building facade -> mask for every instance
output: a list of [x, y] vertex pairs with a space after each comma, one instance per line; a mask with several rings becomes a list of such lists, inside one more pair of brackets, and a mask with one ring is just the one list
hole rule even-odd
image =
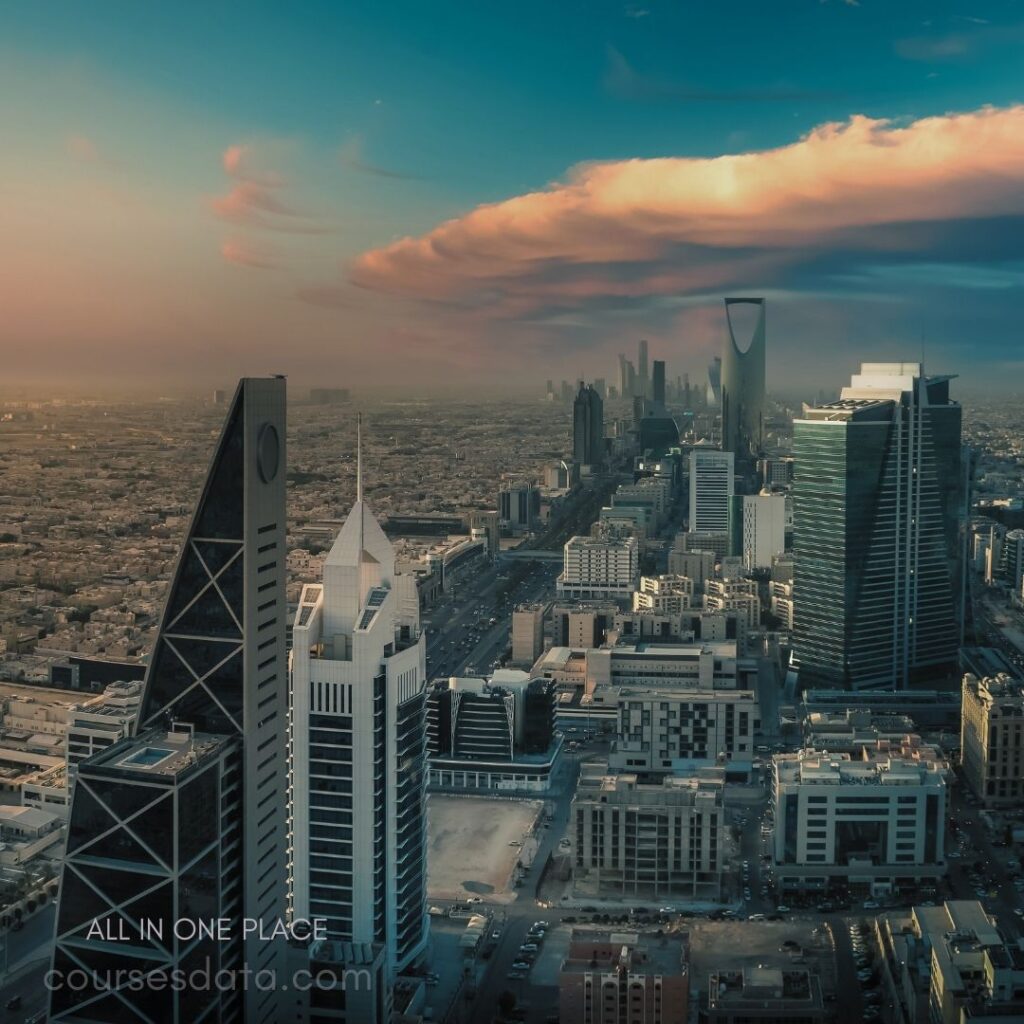
[[728, 541], [730, 500], [734, 491], [734, 452], [696, 448], [690, 451], [689, 466], [689, 532], [694, 533], [723, 534]]
[[585, 536], [575, 536], [564, 545], [563, 572], [558, 576], [557, 589], [560, 596], [578, 598], [613, 597], [625, 600], [630, 598], [639, 574], [639, 545], [634, 537], [604, 540]]
[[961, 607], [960, 529], [964, 496], [961, 460], [961, 408], [949, 398], [949, 376], [928, 377], [918, 363], [864, 364], [838, 401], [806, 411], [794, 424], [796, 471], [794, 486], [794, 643], [804, 686], [900, 689], [951, 676], [957, 669]]
[[[48, 1017], [53, 1021], [158, 1020], [179, 1024], [206, 1019], [272, 1023], [280, 1019], [277, 992], [251, 989], [170, 991], [146, 985], [146, 975], [208, 963], [216, 970], [274, 970], [282, 966], [283, 942], [242, 934], [243, 918], [272, 923], [287, 915], [287, 678], [285, 660], [285, 380], [243, 378], [236, 391], [174, 574], [147, 674], [137, 733], [78, 764], [58, 910], [52, 969], [63, 977], [76, 968], [99, 969], [84, 988], [54, 987]], [[173, 921], [183, 918], [225, 918], [233, 930], [230, 942], [173, 935]], [[113, 938], [125, 921], [161, 921], [162, 936], [134, 927], [124, 942]], [[111, 992], [108, 971], [123, 971]], [[141, 973], [142, 984], [131, 984], [132, 971]]]
[[969, 673], [963, 677], [962, 688], [961, 764], [966, 781], [985, 807], [1019, 806], [1024, 798], [1024, 683], [1007, 675], [979, 678]]
[[584, 385], [581, 380], [573, 405], [573, 461], [581, 465], [596, 467], [604, 463], [604, 435], [603, 402], [601, 397], [592, 385]]
[[329, 940], [384, 949], [384, 976], [390, 988], [397, 974], [423, 958], [428, 942], [426, 907], [426, 698], [425, 635], [421, 632], [414, 578], [396, 571], [394, 550], [364, 501], [360, 482], [356, 501], [325, 560], [323, 582], [304, 586], [293, 631], [292, 675], [292, 912], [296, 918], [323, 918]]
[[926, 749], [916, 748], [903, 757], [900, 750], [863, 751], [858, 755], [807, 750], [773, 757], [773, 802], [775, 814], [773, 869], [780, 889], [827, 889], [832, 881], [859, 886], [873, 893], [883, 893], [937, 879], [947, 872], [944, 844], [946, 805], [946, 763], [928, 758]]
[[653, 898], [678, 897], [715, 899], [719, 895], [724, 857], [725, 829], [721, 784], [689, 778], [667, 778], [657, 785], [642, 784], [635, 774], [603, 775], [596, 771], [581, 775], [573, 803], [574, 857], [577, 885], [594, 886], [600, 893]]

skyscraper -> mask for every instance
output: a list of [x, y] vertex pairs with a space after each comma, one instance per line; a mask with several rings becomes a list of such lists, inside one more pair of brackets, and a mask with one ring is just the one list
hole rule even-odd
[[721, 405], [722, 394], [721, 389], [722, 361], [721, 357], [715, 357], [708, 368], [708, 380], [706, 397], [707, 405], [713, 408], [717, 408]]
[[604, 446], [603, 401], [594, 386], [586, 386], [580, 380], [573, 406], [573, 460], [581, 465], [598, 466], [604, 461]]
[[[286, 386], [283, 378], [242, 380], [235, 393], [173, 577], [149, 667], [136, 733], [79, 764], [57, 915], [53, 969], [65, 980], [72, 970], [85, 969], [86, 986], [56, 985], [51, 992], [51, 1021], [275, 1021], [277, 992], [252, 986], [190, 986], [184, 992], [148, 983], [143, 976], [176, 970], [277, 970], [283, 943], [243, 933], [243, 919], [263, 922], [268, 930], [286, 917], [287, 869], [286, 769], [287, 683], [285, 668], [285, 488]], [[187, 922], [227, 920], [230, 936], [225, 942], [193, 933]]]
[[[766, 383], [765, 299], [761, 298], [725, 298], [725, 304], [728, 330], [728, 337], [724, 345], [721, 369], [722, 433], [722, 449], [735, 453], [741, 460], [760, 454], [763, 445]], [[734, 305], [756, 305], [759, 310], [751, 341], [745, 351], [741, 351], [735, 337], [730, 311]]]
[[734, 489], [734, 457], [732, 452], [696, 448], [690, 451], [689, 476], [689, 532], [726, 533], [729, 525], [729, 502]]
[[[356, 500], [324, 564], [323, 582], [303, 587], [293, 633], [291, 704], [292, 738], [292, 910], [295, 918], [324, 918], [328, 939], [374, 963], [383, 962], [383, 983], [388, 990], [396, 974], [423, 956], [427, 946], [426, 887], [425, 634], [421, 633], [415, 578], [396, 572], [393, 547], [363, 500], [360, 470]], [[386, 1021], [386, 998], [379, 1003]]]
[[664, 407], [666, 398], [665, 389], [665, 363], [661, 360], [654, 360], [653, 365], [652, 388], [652, 396], [654, 401]]
[[648, 343], [645, 339], [640, 339], [638, 349], [637, 376], [637, 384], [636, 393], [643, 397], [649, 397], [650, 393], [650, 382], [648, 372]]
[[959, 535], [965, 497], [961, 465], [961, 408], [949, 398], [949, 376], [928, 377], [919, 363], [864, 364], [835, 402], [809, 409], [794, 423], [794, 595], [795, 647], [804, 684], [867, 688], [901, 688], [947, 675], [956, 670], [959, 631], [957, 624], [961, 570]]

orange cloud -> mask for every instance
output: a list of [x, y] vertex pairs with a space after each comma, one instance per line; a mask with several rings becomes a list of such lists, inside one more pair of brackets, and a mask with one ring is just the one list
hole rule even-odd
[[565, 307], [612, 294], [634, 297], [686, 294], [730, 285], [762, 283], [789, 269], [809, 266], [823, 253], [838, 250], [863, 254], [908, 253], [953, 223], [1024, 212], [1024, 105], [926, 118], [904, 124], [858, 115], [843, 123], [826, 123], [792, 144], [771, 150], [710, 158], [637, 159], [577, 165], [565, 179], [543, 190], [480, 207], [417, 238], [407, 238], [363, 254], [352, 267], [352, 282], [364, 287], [418, 298], [477, 305], [514, 306], [517, 312], [557, 299]]
[[242, 266], [259, 269], [277, 269], [279, 265], [273, 257], [265, 248], [255, 246], [237, 239], [227, 239], [222, 243], [221, 250], [222, 257], [228, 262]]

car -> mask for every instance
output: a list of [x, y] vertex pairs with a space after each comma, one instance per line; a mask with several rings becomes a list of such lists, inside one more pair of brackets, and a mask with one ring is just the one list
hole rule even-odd
[[762, 913], [754, 913], [749, 916], [748, 920], [752, 922], [759, 921], [766, 921], [766, 915]]
[[862, 903], [863, 909], [870, 910], [875, 909], [879, 909], [880, 904], [877, 901], [868, 899]]
[[533, 929], [546, 929], [550, 928], [550, 923], [545, 921], [538, 921], [533, 923]]
[[527, 953], [535, 953], [539, 950], [539, 946], [535, 943], [528, 943], [521, 944], [520, 948], [520, 952]]
[[471, 896], [466, 899], [466, 904], [479, 904], [483, 902], [482, 897], [476, 896]]
[[787, 905], [779, 904], [776, 909], [778, 913], [784, 914], [790, 912], [790, 908]]
[[527, 975], [527, 971], [523, 969], [519, 969], [513, 968], [507, 973], [506, 977], [511, 980], [519, 980], [524, 979]]
[[499, 928], [492, 930], [491, 938], [494, 940], [500, 939], [503, 931]]
[[660, 908], [659, 913], [664, 914], [671, 914], [675, 912], [674, 908], [670, 906], [665, 906]]

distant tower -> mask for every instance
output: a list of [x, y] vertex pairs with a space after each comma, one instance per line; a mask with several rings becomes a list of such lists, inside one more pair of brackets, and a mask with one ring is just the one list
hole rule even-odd
[[[283, 943], [243, 933], [243, 919], [271, 922], [287, 917], [287, 828], [286, 515], [286, 385], [283, 378], [243, 379], [234, 394], [173, 576], [147, 672], [136, 732], [78, 764], [57, 914], [52, 968], [64, 978], [77, 971], [87, 984], [51, 988], [49, 1021], [228, 1021], [274, 1024], [280, 1017], [276, 994], [251, 986], [174, 989], [166, 979], [202, 966], [212, 980], [221, 971], [279, 971], [285, 958]], [[176, 935], [175, 921], [212, 922], [221, 917], [228, 921], [229, 941]]]
[[722, 395], [721, 390], [722, 366], [722, 359], [716, 356], [708, 368], [707, 405], [712, 408], [720, 408]]
[[665, 389], [665, 362], [661, 360], [655, 360], [653, 363], [652, 394], [653, 400], [663, 406], [664, 406], [666, 398]]
[[648, 397], [650, 394], [650, 385], [648, 373], [648, 342], [643, 339], [639, 341], [638, 351], [637, 374], [637, 393], [642, 397]]
[[[293, 633], [291, 704], [292, 768], [293, 917], [323, 918], [334, 949], [358, 953], [374, 964], [383, 962], [385, 998], [397, 973], [421, 958], [427, 947], [426, 887], [425, 636], [421, 631], [415, 577], [397, 572], [393, 547], [363, 499], [361, 459], [357, 453], [357, 498], [325, 561], [322, 584], [307, 584], [302, 590]], [[368, 1024], [389, 1019], [375, 1012]]]
[[[722, 414], [722, 449], [735, 453], [740, 460], [759, 455], [763, 446], [764, 431], [766, 364], [765, 318], [765, 300], [761, 298], [726, 298], [725, 303], [728, 332], [723, 351], [721, 376]], [[731, 307], [741, 304], [759, 306], [758, 317], [749, 346], [745, 351], [741, 351], [736, 341], [730, 314]]]
[[581, 380], [573, 406], [573, 460], [581, 465], [597, 466], [603, 462], [604, 446], [603, 401], [594, 386], [585, 386]]

